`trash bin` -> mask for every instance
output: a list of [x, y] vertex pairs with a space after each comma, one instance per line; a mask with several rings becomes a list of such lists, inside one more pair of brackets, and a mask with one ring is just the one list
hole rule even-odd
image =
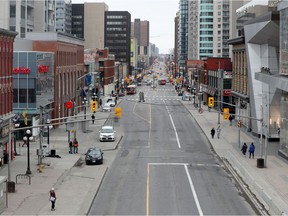
[[8, 161], [9, 157], [7, 153], [4, 153], [4, 164], [8, 164]]
[[7, 184], [7, 188], [8, 192], [11, 192], [9, 193], [13, 192], [14, 194], [15, 190], [15, 182], [11, 181], [8, 181]]
[[262, 158], [258, 158], [257, 161], [257, 168], [264, 168], [264, 159]]
[[51, 149], [50, 155], [51, 157], [55, 157], [56, 155], [56, 150], [55, 149]]

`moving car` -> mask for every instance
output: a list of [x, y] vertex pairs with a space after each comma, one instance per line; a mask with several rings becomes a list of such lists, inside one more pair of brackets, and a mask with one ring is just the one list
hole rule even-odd
[[160, 80], [160, 85], [166, 85], [166, 81], [167, 80], [164, 79]]
[[102, 109], [102, 112], [111, 112], [111, 107], [109, 103], [105, 103]]
[[114, 102], [112, 98], [109, 98], [106, 103], [107, 104], [111, 105], [109, 106], [111, 107], [115, 107], [115, 100]]
[[104, 154], [102, 150], [100, 148], [96, 148], [97, 147], [93, 148], [89, 148], [87, 151], [85, 158], [86, 165], [91, 164], [103, 164], [103, 154]]
[[100, 142], [105, 141], [115, 141], [115, 132], [117, 132], [113, 130], [115, 129], [111, 126], [103, 126], [99, 132], [99, 138]]

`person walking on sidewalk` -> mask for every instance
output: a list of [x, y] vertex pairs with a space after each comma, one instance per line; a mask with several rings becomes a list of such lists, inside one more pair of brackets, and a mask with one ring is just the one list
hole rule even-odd
[[95, 111], [94, 111], [91, 117], [92, 119], [92, 124], [94, 124], [95, 120], [95, 114], [94, 116]]
[[215, 129], [213, 128], [211, 130], [211, 134], [213, 140], [215, 133]]
[[251, 155], [254, 160], [254, 156], [255, 148], [254, 143], [252, 142], [249, 147], [249, 158], [251, 158]]
[[233, 116], [231, 114], [229, 117], [229, 123], [231, 127], [232, 125]]
[[73, 150], [74, 154], [77, 154], [78, 152], [78, 142], [76, 138], [75, 138], [73, 142]]
[[217, 132], [217, 137], [219, 140], [221, 132], [221, 131], [220, 124], [216, 130]]
[[245, 141], [241, 149], [241, 150], [244, 156], [246, 157], [247, 147], [248, 149], [247, 143], [246, 145]]
[[56, 196], [56, 194], [54, 188], [51, 188], [50, 192], [50, 196], [49, 200], [51, 201], [51, 211], [55, 211]]
[[99, 101], [99, 105], [101, 108], [101, 112], [103, 110], [102, 103], [102, 99], [100, 97]]
[[73, 144], [72, 140], [70, 140], [69, 145], [69, 154], [70, 154], [74, 153], [72, 152]]

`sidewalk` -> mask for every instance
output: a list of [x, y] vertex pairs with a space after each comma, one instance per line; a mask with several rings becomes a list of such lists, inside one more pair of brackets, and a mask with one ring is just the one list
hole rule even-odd
[[[42, 174], [38, 172], [38, 158], [36, 154], [36, 149], [39, 148], [39, 142], [30, 142], [30, 168], [32, 173], [30, 186], [28, 179], [18, 179], [15, 193], [8, 193], [8, 208], [1, 214], [6, 215], [83, 215], [87, 213], [99, 186], [108, 168], [116, 154], [115, 150], [122, 137], [122, 133], [118, 123], [114, 123], [114, 119], [108, 119], [110, 115], [113, 116], [113, 108], [111, 112], [102, 112], [98, 110], [95, 115], [95, 124], [92, 124], [91, 117], [87, 116], [89, 120], [89, 127], [86, 133], [83, 133], [80, 128], [77, 132], [77, 139], [79, 143], [79, 154], [69, 154], [68, 136], [65, 125], [61, 125], [58, 129], [51, 129], [50, 134], [50, 149], [54, 149], [61, 158], [53, 157], [45, 157], [42, 164], [51, 164], [44, 166]], [[10, 165], [11, 181], [16, 182], [16, 174], [26, 174], [27, 164], [27, 147], [21, 147], [20, 152], [17, 147], [17, 152], [22, 154], [14, 158]], [[98, 146], [104, 151], [104, 165], [94, 166], [85, 166], [84, 155], [89, 147]], [[113, 124], [116, 131], [116, 141], [103, 143], [98, 141], [98, 132], [103, 124]], [[49, 191], [54, 186], [57, 198], [56, 205], [56, 211], [51, 211], [51, 203], [49, 200]], [[8, 170], [8, 166], [4, 166], [0, 171], [0, 176], [7, 176]], [[87, 114], [91, 114], [90, 110], [87, 109]], [[106, 96], [103, 100], [107, 100]]]
[[[198, 124], [202, 129], [203, 132], [207, 137], [217, 154], [222, 158], [228, 160], [231, 165], [242, 178], [249, 188], [256, 196], [269, 212], [272, 215], [288, 215], [288, 166], [288, 162], [279, 156], [277, 154], [279, 143], [268, 142], [267, 161], [267, 168], [257, 168], [257, 158], [260, 158], [260, 140], [253, 136], [245, 130], [241, 130], [240, 139], [241, 146], [239, 149], [238, 138], [238, 131], [237, 122], [234, 122], [231, 127], [228, 120], [224, 120], [223, 115], [221, 115], [220, 124], [222, 130], [220, 138], [218, 140], [216, 135], [212, 140], [210, 133], [211, 127], [218, 128], [218, 112], [213, 109], [208, 113], [208, 106], [202, 106], [204, 112], [200, 114], [191, 101], [182, 101], [182, 102], [193, 116]], [[254, 159], [250, 159], [248, 154], [245, 158], [240, 150], [240, 149], [245, 141], [249, 148], [250, 142], [254, 142], [256, 149]]]

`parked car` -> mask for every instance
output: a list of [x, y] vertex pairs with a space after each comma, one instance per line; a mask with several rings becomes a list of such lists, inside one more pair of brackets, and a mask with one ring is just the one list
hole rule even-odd
[[85, 155], [85, 159], [86, 165], [91, 164], [103, 164], [103, 154], [104, 154], [102, 150], [100, 148], [96, 148], [97, 147], [93, 148], [90, 148], [88, 149], [86, 154]]
[[115, 132], [117, 132], [113, 130], [115, 129], [111, 126], [103, 126], [99, 132], [99, 138], [100, 142], [105, 141], [115, 141]]

